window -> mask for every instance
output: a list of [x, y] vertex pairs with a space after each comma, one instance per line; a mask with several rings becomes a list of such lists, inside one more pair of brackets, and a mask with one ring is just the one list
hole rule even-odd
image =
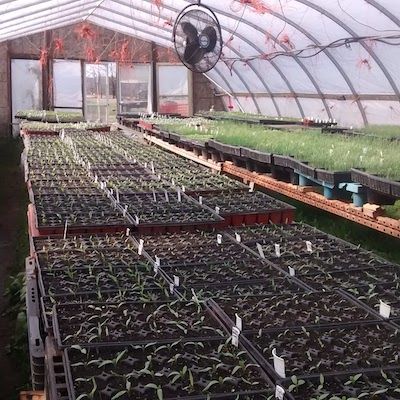
[[12, 59], [11, 62], [11, 82], [12, 104], [13, 123], [16, 121], [14, 117], [17, 112], [22, 110], [35, 109], [39, 110], [43, 108], [42, 103], [42, 71], [40, 62], [38, 60]]
[[190, 114], [189, 92], [188, 71], [186, 67], [179, 65], [158, 65], [158, 111], [161, 113], [175, 113], [187, 116]]
[[82, 89], [82, 76], [81, 61], [54, 60], [53, 69], [54, 100], [54, 109], [70, 109], [74, 110], [83, 108]]
[[152, 110], [151, 69], [149, 64], [133, 64], [129, 65], [119, 65], [119, 107], [120, 113], [128, 113], [151, 112]]

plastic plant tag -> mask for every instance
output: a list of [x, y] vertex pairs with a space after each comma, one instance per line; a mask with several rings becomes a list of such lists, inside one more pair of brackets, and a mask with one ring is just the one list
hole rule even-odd
[[169, 192], [165, 191], [165, 198], [166, 202], [169, 202], [169, 198], [168, 193]]
[[160, 266], [161, 265], [161, 261], [159, 257], [157, 256], [155, 256], [155, 265]]
[[144, 164], [145, 169], [146, 168], [148, 167], [148, 163], [146, 161]]
[[174, 284], [172, 283], [169, 284], [170, 293], [173, 294], [174, 292]]
[[215, 209], [216, 214], [220, 214], [220, 207], [218, 206], [216, 206]]
[[186, 193], [185, 192], [186, 190], [185, 186], [182, 186], [181, 190], [182, 188], [182, 192]]
[[139, 242], [138, 253], [140, 255], [142, 255], [144, 244], [144, 240], [142, 239], [141, 238]]
[[254, 192], [255, 183], [254, 182], [250, 182], [249, 187], [249, 191], [250, 193]]
[[289, 266], [288, 268], [289, 272], [290, 277], [291, 276], [295, 276], [295, 270], [294, 268]]
[[173, 277], [174, 281], [174, 285], [175, 287], [179, 287], [180, 285], [180, 280], [179, 276], [174, 275]]
[[222, 244], [222, 235], [221, 234], [217, 234], [217, 244]]
[[130, 235], [130, 228], [127, 228], [125, 233], [127, 237], [128, 236]]
[[242, 331], [243, 324], [242, 323], [242, 319], [236, 312], [235, 315], [235, 324], [237, 328], [241, 331]]
[[275, 399], [280, 400], [284, 400], [285, 390], [281, 386], [277, 385], [276, 388], [275, 395]]
[[157, 199], [155, 190], [153, 188], [153, 198], [154, 202], [157, 202]]
[[153, 270], [155, 275], [159, 274], [158, 273], [159, 266], [155, 263], [154, 262]]
[[116, 199], [117, 203], [120, 203], [120, 200], [119, 191], [120, 190], [116, 189]]
[[177, 194], [178, 202], [182, 202], [182, 197], [180, 189], [178, 189]]
[[68, 224], [68, 220], [66, 219], [64, 227], [64, 232], [63, 236], [64, 240], [66, 239], [67, 235]]
[[388, 318], [390, 317], [391, 311], [391, 307], [390, 305], [386, 303], [381, 300], [380, 301], [380, 305], [379, 312], [382, 317], [387, 319]]
[[155, 171], [155, 170], [153, 161], [151, 161], [151, 170], [154, 175]]
[[161, 181], [161, 174], [158, 174], [158, 180]]
[[240, 243], [241, 242], [241, 238], [240, 234], [236, 233], [235, 232], [235, 237], [236, 241]]
[[281, 254], [280, 245], [278, 244], [273, 245], [275, 246], [275, 253], [277, 257], [281, 257]]
[[306, 245], [307, 251], [311, 253], [313, 252], [312, 245], [311, 241], [306, 241]]
[[239, 345], [239, 340], [240, 330], [235, 326], [233, 326], [232, 329], [232, 345], [236, 347], [240, 346]]
[[265, 255], [261, 244], [259, 243], [257, 243], [257, 249], [261, 258], [265, 258]]
[[198, 200], [200, 205], [204, 204], [203, 203], [203, 197], [201, 196], [199, 196]]
[[282, 378], [286, 378], [285, 369], [285, 362], [283, 358], [278, 356], [276, 352], [276, 351], [275, 347], [272, 351], [272, 353], [274, 361], [274, 368], [276, 373]]

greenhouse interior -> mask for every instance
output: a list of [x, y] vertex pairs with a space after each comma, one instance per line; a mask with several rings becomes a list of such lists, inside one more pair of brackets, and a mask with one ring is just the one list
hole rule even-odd
[[400, 400], [400, 6], [395, 0], [0, 0], [0, 400]]

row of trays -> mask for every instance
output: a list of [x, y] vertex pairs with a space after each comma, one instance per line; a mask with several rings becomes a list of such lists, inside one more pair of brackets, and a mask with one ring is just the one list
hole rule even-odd
[[[188, 390], [189, 371], [199, 374], [190, 390], [204, 398], [209, 394], [226, 396], [231, 390], [258, 400], [260, 389], [255, 382], [260, 383], [263, 373], [262, 389], [278, 384], [285, 389], [287, 399], [310, 398], [311, 394], [338, 393], [371, 393], [377, 384], [384, 385], [385, 393], [395, 393], [398, 378], [397, 359], [399, 343], [395, 317], [385, 322], [374, 309], [360, 299], [369, 286], [359, 286], [360, 296], [355, 297], [353, 292], [334, 289], [316, 292], [302, 284], [302, 277], [289, 276], [275, 262], [287, 256], [269, 256], [264, 259], [256, 256], [248, 245], [257, 241], [263, 244], [282, 236], [290, 243], [296, 235], [304, 235], [297, 241], [303, 243], [323, 238], [324, 234], [306, 226], [263, 226], [252, 229], [248, 227], [222, 234], [222, 242], [215, 232], [168, 234], [162, 236], [112, 239], [119, 245], [116, 251], [127, 253], [120, 263], [127, 262], [130, 249], [134, 253], [143, 239], [142, 257], [132, 257], [130, 264], [111, 268], [115, 277], [120, 278], [119, 271], [130, 269], [130, 283], [140, 280], [136, 290], [121, 280], [121, 286], [98, 291], [93, 287], [85, 293], [46, 293], [42, 300], [48, 311], [59, 347], [66, 350], [64, 360], [74, 398], [94, 388], [93, 381], [85, 380], [89, 364], [96, 372], [96, 389], [111, 398], [123, 390], [123, 382], [111, 379], [109, 375], [124, 375], [123, 368], [141, 369], [142, 375], [133, 375], [132, 384], [137, 390], [120, 395], [131, 399], [141, 387], [143, 398], [156, 398], [157, 389], [169, 387], [162, 394], [163, 398], [177, 398], [181, 390]], [[110, 238], [77, 238], [75, 245], [56, 249], [57, 239], [37, 240], [35, 244], [41, 273], [52, 271], [55, 276], [86, 270], [86, 276], [101, 276], [100, 272], [112, 271], [108, 261], [116, 259], [110, 252]], [[337, 251], [354, 253], [353, 263], [360, 257], [359, 271], [366, 262], [385, 269], [397, 267], [338, 241], [330, 244], [334, 249], [313, 252], [309, 255], [335, 257]], [[79, 248], [87, 256], [90, 247], [110, 258], [95, 266], [92, 258], [86, 266], [79, 266]], [[192, 252], [194, 257], [218, 254], [223, 254], [226, 264], [211, 263], [211, 259], [194, 265], [193, 258], [182, 262], [182, 256]], [[242, 318], [239, 350], [230, 344], [231, 328], [237, 323], [236, 314]], [[137, 360], [142, 351], [148, 351], [144, 363], [151, 357], [148, 386], [141, 386], [144, 364]], [[273, 349], [286, 360], [284, 377], [274, 369]], [[207, 276], [201, 277], [202, 270], [221, 274], [221, 279], [213, 281]], [[218, 343], [217, 350], [207, 354], [209, 347], [205, 343]], [[241, 360], [235, 351], [243, 351], [247, 361]], [[63, 287], [58, 282], [51, 287], [56, 291]], [[63, 261], [64, 254], [71, 263], [68, 268]], [[252, 371], [251, 378], [240, 373]], [[262, 271], [264, 276], [257, 280], [255, 276]], [[352, 274], [343, 267], [343, 275]], [[226, 276], [221, 273], [227, 269], [231, 272]], [[246, 362], [259, 365], [246, 367]], [[207, 366], [198, 365], [207, 359]], [[181, 350], [181, 346], [187, 346], [188, 351]], [[159, 374], [158, 365], [165, 370]], [[189, 271], [187, 279], [182, 271]], [[211, 366], [215, 360], [219, 368]], [[198, 282], [193, 276], [200, 274]], [[183, 373], [184, 365], [190, 367]], [[120, 300], [115, 302], [117, 292]], [[182, 352], [193, 356], [182, 356]]]
[[174, 133], [166, 131], [154, 129], [147, 132], [169, 142], [192, 151], [209, 153], [217, 153], [220, 161], [232, 160], [246, 162], [247, 167], [254, 169], [253, 163], [260, 165], [264, 165], [269, 168], [273, 166], [290, 169], [308, 177], [326, 183], [336, 185], [340, 183], [356, 182], [366, 187], [376, 191], [396, 198], [400, 196], [400, 182], [390, 180], [383, 177], [368, 173], [361, 169], [353, 169], [349, 171], [331, 171], [314, 167], [310, 165], [306, 161], [298, 160], [294, 157], [268, 153], [263, 152], [251, 149], [224, 144], [214, 140], [210, 140], [204, 144], [198, 142], [185, 139]]

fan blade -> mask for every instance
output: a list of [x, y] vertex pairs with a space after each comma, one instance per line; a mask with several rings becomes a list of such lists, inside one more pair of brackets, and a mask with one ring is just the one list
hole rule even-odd
[[189, 42], [195, 42], [197, 39], [198, 41], [198, 32], [196, 28], [190, 23], [186, 22], [182, 22], [181, 25], [183, 32], [186, 34], [188, 43]]
[[192, 65], [194, 65], [201, 60], [204, 54], [205, 54], [205, 50], [200, 48], [198, 41], [197, 42], [189, 43], [186, 46], [183, 58], [185, 63]]
[[209, 45], [204, 49], [206, 53], [207, 52], [211, 52], [215, 48], [217, 41], [217, 33], [214, 27], [210, 26], [208, 26], [202, 31], [201, 35], [204, 35], [208, 37], [209, 41]]

